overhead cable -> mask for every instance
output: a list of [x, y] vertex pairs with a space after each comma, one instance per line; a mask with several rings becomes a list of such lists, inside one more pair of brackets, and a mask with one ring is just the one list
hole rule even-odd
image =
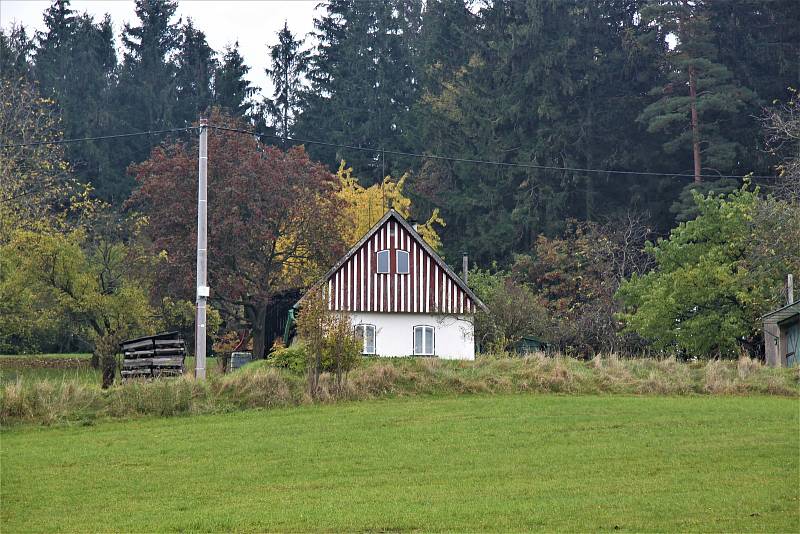
[[131, 137], [137, 136], [152, 135], [167, 133], [182, 132], [197, 129], [197, 127], [183, 127], [179, 128], [175, 128], [159, 130], [153, 130], [110, 135], [78, 138], [65, 138], [48, 141], [36, 141], [17, 143], [12, 143], [0, 145], [0, 148], [7, 148], [33, 146], [52, 145], [56, 145], [100, 140], [104, 140]]
[[[260, 138], [266, 138], [289, 141], [302, 144], [309, 144], [369, 152], [380, 154], [386, 154], [423, 159], [430, 159], [464, 163], [519, 168], [546, 170], [580, 172], [589, 172], [607, 174], [640, 176], [638, 175], [695, 178], [694, 173], [669, 173], [646, 171], [632, 171], [574, 167], [542, 165], [531, 163], [520, 163], [506, 162], [430, 154], [426, 154], [351, 145], [267, 134], [240, 129], [215, 126], [209, 126], [210, 129], [233, 132], [251, 135]], [[763, 179], [771, 179], [776, 177], [771, 175], [746, 175], [702, 174], [698, 177], [718, 179], [723, 178], [742, 179], [746, 178]]]

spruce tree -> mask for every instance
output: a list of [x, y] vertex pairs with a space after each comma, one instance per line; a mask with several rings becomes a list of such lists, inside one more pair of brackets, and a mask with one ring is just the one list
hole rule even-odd
[[[577, 169], [648, 169], [659, 163], [648, 158], [646, 148], [655, 145], [634, 122], [644, 105], [641, 95], [658, 79], [653, 46], [629, 46], [638, 31], [636, 11], [620, 1], [599, 4], [579, 2], [519, 1], [506, 0], [486, 5], [479, 13], [472, 36], [475, 51], [464, 66], [441, 76], [441, 93], [424, 95], [422, 112], [428, 117], [420, 140], [429, 151], [463, 158], [499, 161], [509, 166], [500, 166], [430, 160], [424, 164], [413, 185], [416, 191], [441, 206], [448, 225], [444, 230], [448, 254], [456, 254], [466, 246], [478, 261], [508, 260], [514, 252], [530, 250], [540, 232], [553, 236], [562, 230], [568, 218], [594, 220], [633, 208], [645, 209], [666, 193], [661, 186], [647, 188], [639, 177], [621, 178]], [[517, 163], [566, 169], [518, 168]]]
[[[139, 20], [138, 25], [125, 24], [122, 33], [123, 57], [115, 99], [121, 122], [121, 128], [127, 131], [142, 131], [173, 128], [187, 125], [185, 117], [181, 117], [177, 104], [176, 66], [172, 58], [180, 45], [180, 20], [172, 22], [178, 3], [174, 0], [136, 0], [136, 13]], [[126, 199], [133, 185], [132, 178], [125, 173], [130, 164], [145, 160], [152, 146], [163, 140], [162, 136], [128, 138], [114, 143], [114, 166], [117, 172], [106, 196], [115, 202]]]
[[725, 125], [726, 136], [735, 139], [745, 149], [738, 151], [736, 166], [730, 169], [737, 174], [753, 173], [757, 175], [770, 175], [778, 161], [767, 151], [756, 149], [762, 145], [762, 131], [757, 118], [763, 113], [763, 109], [791, 97], [790, 87], [797, 88], [800, 84], [800, 3], [793, 0], [749, 0], [738, 2], [713, 2], [708, 4], [710, 25], [718, 51], [717, 61], [725, 65], [740, 84], [753, 90], [754, 96], [740, 112], [728, 118]]
[[192, 20], [188, 19], [181, 29], [180, 41], [176, 63], [176, 85], [177, 107], [176, 115], [178, 119], [187, 122], [191, 122], [195, 120], [202, 114], [207, 112], [213, 98], [212, 79], [217, 66], [214, 52], [208, 44], [204, 33], [195, 27]]
[[423, 91], [438, 92], [441, 82], [451, 78], [454, 72], [466, 65], [474, 52], [477, 43], [474, 38], [477, 21], [463, 0], [429, 0], [425, 4], [422, 14], [418, 48], [417, 68], [420, 72]]
[[74, 32], [76, 21], [75, 11], [70, 8], [70, 0], [55, 0], [49, 8], [45, 10], [44, 15], [45, 30], [37, 33], [38, 46], [36, 53], [36, 62], [37, 78], [42, 88], [44, 94], [62, 92], [73, 66], [71, 59], [72, 46], [74, 42]]
[[[353, 144], [364, 148], [406, 150], [406, 132], [409, 111], [418, 98], [419, 80], [415, 69], [422, 1], [416, 0], [392, 0], [384, 2], [364, 2], [356, 0], [333, 0], [327, 4], [327, 13], [315, 21], [315, 34], [318, 44], [313, 52], [309, 74], [310, 89], [295, 128], [302, 137], [321, 139], [332, 143]], [[384, 171], [384, 161], [374, 152], [328, 147], [309, 146], [312, 155], [335, 168], [343, 158], [353, 165], [357, 175], [371, 184], [379, 180]], [[406, 161], [396, 168], [391, 160], [385, 168], [386, 172], [408, 166]]]
[[251, 99], [257, 91], [246, 78], [250, 68], [245, 62], [239, 51], [238, 40], [234, 45], [226, 47], [222, 60], [215, 73], [214, 80], [214, 104], [229, 111], [233, 116], [242, 117], [248, 117], [252, 115], [254, 106]]
[[32, 65], [32, 60], [31, 58], [35, 45], [32, 39], [28, 37], [25, 27], [21, 25], [12, 25], [6, 33], [5, 29], [0, 28], [0, 77], [8, 80], [22, 77], [26, 78], [31, 75]]
[[793, 0], [749, 0], [736, 2], [709, 2], [706, 7], [709, 14], [709, 23], [717, 50], [717, 61], [723, 64], [732, 72], [735, 79], [755, 92], [758, 100], [755, 115], [759, 114], [764, 106], [772, 105], [774, 100], [785, 100], [790, 96], [789, 86], [796, 88], [800, 82], [800, 3]]
[[[115, 70], [117, 64], [112, 25], [108, 16], [98, 23], [88, 14], [79, 14], [71, 9], [68, 0], [57, 0], [44, 12], [45, 29], [38, 34], [35, 61], [35, 73], [43, 94], [56, 101], [62, 113], [65, 136], [70, 138], [81, 137], [95, 137], [108, 133], [117, 126], [115, 111], [109, 98], [115, 82]], [[77, 177], [83, 181], [92, 183], [101, 196], [107, 193], [106, 186], [109, 178], [113, 181], [114, 170], [110, 163], [108, 142], [104, 141], [89, 141], [67, 145], [67, 156]]]
[[304, 78], [307, 72], [309, 64], [309, 53], [303, 49], [303, 40], [295, 37], [289, 29], [286, 21], [284, 27], [277, 33], [278, 43], [270, 50], [271, 66], [265, 70], [273, 85], [273, 97], [264, 99], [264, 109], [268, 123], [272, 126], [277, 135], [284, 138], [292, 135], [295, 118], [300, 110], [304, 91]]
[[176, 0], [136, 0], [136, 11], [140, 26], [125, 25], [122, 33], [123, 61], [120, 79], [120, 104], [124, 111], [126, 121], [129, 125], [147, 129], [174, 126], [176, 94], [176, 66], [172, 60], [172, 56], [178, 49], [180, 42], [180, 21], [171, 22], [178, 5]]

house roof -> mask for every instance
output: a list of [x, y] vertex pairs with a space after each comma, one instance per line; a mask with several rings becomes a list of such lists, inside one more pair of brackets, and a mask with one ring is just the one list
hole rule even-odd
[[765, 324], [776, 324], [800, 314], [800, 301], [798, 301], [775, 310], [766, 314], [761, 317]]
[[[337, 261], [335, 265], [319, 280], [310, 288], [306, 295], [323, 284], [369, 240], [391, 217], [398, 222], [419, 244], [434, 260], [442, 270], [447, 273], [464, 293], [476, 303], [482, 310], [487, 311], [487, 307], [452, 269], [443, 261], [439, 255], [423, 238], [405, 218], [394, 209], [390, 208], [379, 221], [375, 223], [349, 251]], [[299, 305], [305, 297], [305, 295], [298, 300], [294, 307]]]

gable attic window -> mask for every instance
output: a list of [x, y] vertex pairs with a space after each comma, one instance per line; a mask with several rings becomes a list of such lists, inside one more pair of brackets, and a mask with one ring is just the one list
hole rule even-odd
[[377, 251], [377, 273], [385, 274], [390, 272], [390, 251], [388, 250]]
[[401, 250], [397, 250], [396, 253], [396, 272], [399, 274], [409, 274], [409, 252]]

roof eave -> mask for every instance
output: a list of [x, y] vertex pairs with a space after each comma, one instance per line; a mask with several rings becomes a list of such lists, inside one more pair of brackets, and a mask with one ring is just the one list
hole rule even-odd
[[[800, 314], [800, 301], [798, 301], [779, 308], [760, 317], [765, 323], [776, 324], [794, 316], [792, 315]], [[767, 321], [771, 318], [775, 318], [773, 321]]]

